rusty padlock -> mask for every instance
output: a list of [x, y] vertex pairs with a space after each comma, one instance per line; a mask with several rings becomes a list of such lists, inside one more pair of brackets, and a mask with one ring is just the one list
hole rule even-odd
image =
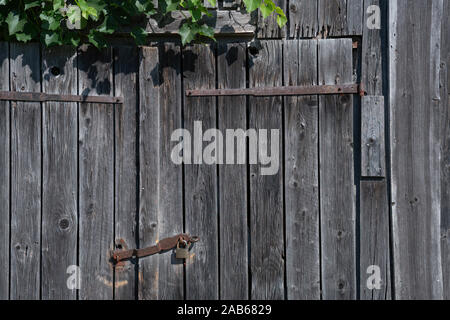
[[[189, 248], [189, 244], [187, 241], [183, 240], [182, 241], [178, 241], [177, 246], [175, 251], [175, 255], [177, 259], [187, 259], [189, 255], [188, 254]], [[183, 246], [180, 246], [180, 242], [184, 243], [183, 244]]]

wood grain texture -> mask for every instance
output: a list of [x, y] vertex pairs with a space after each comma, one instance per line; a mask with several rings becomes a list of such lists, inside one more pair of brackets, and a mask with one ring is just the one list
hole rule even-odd
[[[387, 183], [384, 181], [361, 181], [361, 189], [360, 230], [360, 271], [360, 300], [389, 300], [392, 298], [391, 287], [390, 261], [389, 224], [389, 209], [387, 205], [388, 199]], [[380, 289], [376, 289], [370, 290], [367, 283], [374, 284], [369, 278], [374, 274], [373, 270], [367, 268], [372, 266], [379, 267], [381, 280]]]
[[[194, 255], [186, 266], [186, 285], [187, 299], [218, 299], [218, 229], [217, 225], [218, 219], [217, 182], [217, 166], [201, 164], [185, 165], [185, 231], [190, 234], [199, 236], [201, 240], [195, 244]], [[215, 48], [211, 45], [192, 45], [183, 50], [183, 62], [184, 90], [195, 89], [214, 89], [216, 80], [215, 59]], [[216, 128], [216, 97], [191, 97], [184, 100], [184, 126], [194, 137], [194, 121], [202, 121], [203, 132], [211, 128]], [[196, 159], [194, 151], [193, 156], [194, 163]], [[201, 160], [201, 151], [197, 160]]]
[[[159, 150], [159, 196], [158, 227], [160, 239], [178, 234], [183, 231], [183, 171], [182, 166], [174, 164], [171, 159], [171, 153], [174, 145], [171, 141], [172, 132], [182, 127], [182, 94], [181, 45], [177, 43], [160, 45], [159, 59], [160, 67], [160, 87], [159, 110], [160, 132], [159, 137], [160, 141]], [[183, 261], [175, 258], [174, 252], [160, 257], [159, 262], [159, 299], [184, 299], [183, 272]]]
[[[339, 96], [320, 96], [319, 101], [319, 125], [320, 179], [322, 270], [322, 293], [324, 299], [356, 299], [355, 224], [354, 163], [353, 156], [353, 97], [349, 95], [341, 95]], [[330, 39], [328, 40], [319, 40], [319, 84], [327, 85], [339, 83], [347, 83], [352, 81], [352, 39]]]
[[440, 150], [441, 144], [440, 129], [440, 103], [439, 80], [440, 54], [438, 48], [441, 40], [440, 35], [443, 5], [443, 0], [416, 2], [402, 1], [390, 2], [389, 22], [390, 26], [390, 103], [392, 194], [392, 211], [395, 283], [395, 294], [397, 299], [443, 299], [443, 286], [440, 239], [441, 225]]
[[[79, 261], [82, 274], [79, 298], [83, 300], [89, 299], [108, 300], [113, 299], [113, 267], [109, 260], [110, 252], [113, 248], [114, 216], [114, 126], [113, 121], [114, 105], [96, 104], [90, 104], [82, 103], [79, 110], [79, 234]], [[93, 47], [84, 47], [79, 49], [78, 58], [79, 73], [78, 82], [80, 94], [101, 95], [113, 95], [112, 49], [99, 51]]]
[[[254, 34], [256, 28], [254, 24], [251, 20], [250, 14], [237, 11], [227, 10], [213, 10], [211, 13], [211, 17], [205, 17], [201, 20], [214, 29], [215, 34], [225, 35], [229, 34], [250, 35]], [[185, 18], [191, 15], [187, 12], [182, 12], [176, 11], [171, 13], [171, 18], [168, 22], [160, 23], [153, 19], [149, 19], [144, 29], [151, 34], [177, 34], [180, 27]]]
[[[273, 39], [277, 38], [280, 39], [285, 37], [286, 33], [286, 25], [282, 28], [279, 27], [276, 20], [276, 13], [264, 19], [259, 9], [258, 11], [257, 30], [257, 37], [264, 39]], [[286, 0], [273, 0], [274, 4], [279, 7], [286, 13]]]
[[[379, 96], [383, 96], [383, 91], [384, 79], [388, 77], [383, 77], [384, 66], [388, 61], [384, 61], [383, 48], [386, 32], [386, 28], [376, 29], [369, 29], [367, 25], [367, 21], [373, 14], [373, 12], [368, 11], [369, 6], [378, 5], [382, 11], [383, 6], [381, 0], [364, 0], [364, 10], [362, 14], [364, 16], [362, 44], [362, 56], [361, 77], [361, 81], [365, 86], [365, 90], [368, 95]], [[383, 10], [380, 14], [384, 15], [386, 14]]]
[[240, 5], [244, 5], [243, 4], [241, 0], [221, 0], [219, 3], [219, 8], [234, 9], [236, 9], [242, 6]]
[[[181, 127], [181, 111], [182, 107], [181, 94], [181, 53], [179, 45], [167, 43], [154, 48], [144, 48], [142, 52], [141, 69], [141, 120], [140, 124], [141, 140], [141, 180], [140, 241], [141, 247], [154, 244], [157, 240], [183, 232], [183, 220], [182, 167], [174, 164], [170, 158], [173, 145], [170, 140], [172, 132]], [[140, 299], [183, 299], [183, 268], [182, 261], [175, 259], [174, 252], [172, 251], [150, 258], [156, 261], [141, 260], [140, 264], [143, 274], [139, 273]]]
[[[248, 299], [248, 240], [248, 228], [247, 224], [248, 214], [247, 184], [248, 180], [247, 171], [248, 167], [244, 164], [238, 164], [237, 157], [237, 139], [233, 140], [234, 164], [219, 166], [219, 187], [220, 265], [220, 299]], [[218, 47], [217, 67], [218, 79], [218, 88], [246, 88], [246, 43], [241, 43], [220, 43]], [[236, 97], [218, 97], [218, 128], [225, 135], [227, 130], [247, 128], [246, 99], [243, 95]], [[224, 159], [227, 159], [229, 148], [224, 151]]]
[[[40, 270], [41, 200], [41, 119], [42, 115], [40, 103], [28, 102], [11, 102], [12, 106], [11, 122], [11, 192], [12, 196], [11, 209], [11, 287], [10, 298], [16, 300], [34, 300], [40, 298]], [[40, 49], [38, 43], [27, 44], [11, 43], [10, 48], [10, 70], [11, 74], [10, 83], [12, 91], [23, 91], [40, 92]]]
[[356, 35], [362, 35], [363, 0], [318, 0], [318, 12], [319, 30], [322, 38]]
[[[441, 45], [441, 97], [442, 101], [441, 105], [441, 136], [442, 140], [441, 169], [441, 249], [443, 276], [444, 299], [450, 299], [450, 94], [450, 23], [449, 19], [443, 18], [442, 24]], [[448, 17], [450, 14], [450, 1], [444, 1], [443, 17]]]
[[[114, 235], [116, 248], [119, 246], [131, 248], [136, 248], [137, 244], [137, 186], [137, 125], [138, 103], [137, 97], [138, 71], [138, 50], [134, 47], [116, 46], [114, 50], [114, 76], [115, 96], [124, 97], [124, 103], [115, 106], [115, 163], [115, 231]], [[122, 266], [115, 266], [115, 291], [114, 298], [118, 300], [135, 300], [135, 276], [137, 267], [134, 260]]]
[[[282, 131], [282, 97], [250, 97], [250, 110], [249, 127], [257, 130], [262, 129], [267, 129], [269, 134], [267, 146], [272, 145], [271, 129], [278, 129], [280, 133], [280, 164], [279, 171], [274, 175], [261, 175], [262, 165], [250, 165], [250, 195], [251, 265], [251, 299], [259, 300], [274, 299], [284, 299], [284, 269], [285, 263], [283, 219], [283, 179], [281, 143]], [[274, 40], [261, 41], [261, 49], [257, 52], [249, 52], [250, 65], [249, 74], [249, 87], [269, 87], [282, 86], [282, 42]]]
[[318, 17], [318, 0], [297, 0], [293, 1], [289, 1], [289, 38], [311, 38], [316, 37], [319, 32]]
[[[315, 299], [320, 299], [320, 246], [319, 223], [319, 176], [318, 141], [319, 137], [318, 96], [305, 96], [303, 97], [285, 97], [285, 162], [286, 244], [286, 266], [287, 298], [295, 300], [302, 299], [308, 300]], [[317, 40], [292, 40], [284, 42], [284, 86], [317, 85]]]
[[[0, 105], [0, 223], [0, 252], [3, 252], [3, 259], [0, 260], [0, 300], [7, 300], [9, 296], [9, 262], [10, 250], [9, 246], [10, 236], [10, 102], [1, 100]], [[9, 69], [9, 44], [6, 42], [0, 42], [0, 90], [9, 91], [9, 78], [10, 74]]]
[[385, 115], [384, 111], [385, 105], [383, 96], [367, 96], [362, 98], [361, 113], [361, 175], [364, 177], [383, 177], [386, 175], [385, 134]]
[[[76, 290], [70, 290], [67, 286], [67, 268], [72, 265], [77, 265], [77, 233], [78, 229], [77, 186], [78, 173], [77, 168], [77, 127], [78, 107], [77, 103], [48, 102], [43, 104], [43, 156], [42, 217], [42, 299], [76, 300]], [[77, 94], [77, 59], [76, 48], [62, 46], [43, 50], [42, 54], [43, 92], [53, 94]]]
[[[139, 83], [140, 104], [139, 109], [139, 203], [139, 247], [142, 248], [149, 246], [154, 245], [159, 238], [158, 229], [159, 195], [159, 154], [160, 132], [159, 113], [160, 107], [159, 98], [159, 87], [160, 83], [159, 66], [159, 51], [157, 47], [141, 47], [140, 52]], [[139, 274], [138, 281], [139, 299], [158, 299], [159, 279], [158, 261], [161, 257], [157, 255], [139, 260]]]

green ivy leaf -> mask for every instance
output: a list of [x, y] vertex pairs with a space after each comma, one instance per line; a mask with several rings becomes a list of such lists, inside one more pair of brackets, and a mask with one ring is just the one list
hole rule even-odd
[[180, 37], [181, 35], [182, 44], [184, 45], [191, 42], [194, 39], [198, 32], [198, 29], [196, 25], [195, 24], [191, 25], [188, 23], [184, 23], [181, 27], [179, 31]]
[[166, 14], [176, 10], [180, 4], [180, 0], [159, 0], [158, 5], [159, 5], [158, 8], [163, 12], [161, 13]]
[[136, 27], [138, 28], [133, 28], [131, 32], [131, 36], [134, 38], [137, 45], [144, 45], [146, 44], [147, 36], [148, 34], [146, 30], [141, 27]]
[[58, 11], [60, 9], [65, 7], [65, 1], [63, 0], [53, 0], [53, 9], [54, 11]]
[[19, 33], [15, 34], [17, 40], [23, 42], [27, 42], [31, 40], [32, 40], [32, 35], [30, 34], [22, 33]]
[[277, 16], [277, 23], [280, 28], [284, 27], [285, 26], [287, 22], [287, 18], [282, 9], [278, 7], [276, 7], [275, 10], [278, 15]]
[[27, 21], [26, 19], [21, 19], [20, 15], [10, 11], [5, 21], [8, 25], [8, 29], [9, 35], [13, 35], [17, 33], [22, 32]]
[[42, 21], [42, 27], [47, 30], [53, 31], [57, 30], [60, 26], [60, 20], [55, 19], [53, 16], [47, 15], [45, 13], [41, 13], [39, 16]]
[[27, 0], [29, 1], [26, 1], [24, 8], [25, 11], [31, 8], [38, 7], [42, 6], [41, 5], [41, 1], [33, 1]]
[[60, 37], [58, 33], [46, 33], [44, 37], [44, 41], [45, 43], [48, 47], [58, 45], [62, 45], [62, 42]]
[[106, 46], [106, 42], [105, 39], [102, 34], [94, 30], [91, 30], [88, 35], [88, 39], [89, 43], [93, 44], [94, 46], [98, 48], [102, 48]]
[[261, 6], [262, 0], [244, 0], [244, 3], [248, 12], [252, 12], [259, 8]]
[[64, 39], [64, 43], [69, 44], [70, 44], [75, 47], [78, 47], [81, 42], [80, 36], [76, 33], [72, 32], [69, 32], [65, 34]]
[[114, 33], [114, 31], [118, 28], [118, 24], [114, 17], [110, 15], [109, 15], [105, 17], [102, 23], [97, 30], [100, 32], [110, 34]]
[[71, 24], [77, 24], [75, 23], [81, 20], [81, 11], [78, 7], [74, 6], [70, 6], [67, 11], [67, 16]]
[[0, 0], [0, 5], [6, 5], [6, 0]]
[[262, 14], [264, 19], [271, 15], [274, 11], [276, 6], [275, 5], [272, 0], [264, 0], [261, 5], [260, 8]]
[[212, 7], [216, 7], [216, 0], [208, 0], [208, 1], [211, 5]]

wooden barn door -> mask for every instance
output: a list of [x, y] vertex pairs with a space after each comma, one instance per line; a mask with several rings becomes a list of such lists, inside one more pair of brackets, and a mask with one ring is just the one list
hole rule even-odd
[[[185, 90], [196, 89], [276, 87], [298, 85], [332, 85], [353, 83], [352, 39], [263, 41], [256, 47], [244, 41], [182, 47], [175, 43], [158, 44], [151, 47], [117, 47], [100, 51], [87, 47], [42, 49], [36, 44], [1, 43], [0, 90], [98, 96], [123, 97], [124, 104], [60, 102], [0, 102], [0, 186], [1, 251], [7, 253], [0, 269], [0, 298], [25, 299], [350, 299], [356, 298], [355, 208], [353, 138], [353, 95], [285, 97], [185, 97]], [[176, 165], [171, 161], [172, 132], [183, 127], [193, 132], [195, 121], [201, 121], [204, 129], [216, 128], [224, 133], [228, 129], [279, 129], [280, 167], [274, 175], [261, 176], [261, 165]], [[182, 232], [199, 236], [201, 240], [192, 249], [186, 264], [168, 252], [114, 266], [109, 259], [111, 249], [142, 248]], [[80, 288], [76, 282], [75, 272], [81, 276]]]

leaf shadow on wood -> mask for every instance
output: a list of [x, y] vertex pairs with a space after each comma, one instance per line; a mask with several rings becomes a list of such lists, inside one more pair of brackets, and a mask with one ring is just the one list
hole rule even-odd
[[110, 48], [100, 50], [91, 45], [82, 45], [78, 51], [78, 73], [84, 72], [87, 76], [87, 80], [91, 82], [90, 89], [86, 88], [79, 88], [79, 94], [88, 96], [92, 91], [98, 95], [112, 95], [112, 86], [111, 79], [113, 62], [112, 59], [112, 49]]

